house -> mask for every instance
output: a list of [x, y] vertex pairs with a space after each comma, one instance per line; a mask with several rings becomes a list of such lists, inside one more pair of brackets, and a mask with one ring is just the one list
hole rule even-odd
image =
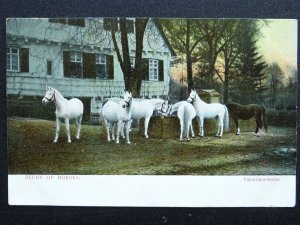
[[200, 89], [198, 92], [198, 94], [202, 100], [206, 102], [207, 103], [220, 103], [221, 101], [221, 94], [219, 93], [214, 89]]
[[[39, 18], [12, 18], [7, 20], [6, 34], [7, 44], [6, 58], [7, 64], [7, 95], [34, 96], [43, 96], [47, 85], [57, 88], [66, 98], [75, 97], [91, 98], [91, 113], [98, 112], [97, 101], [109, 96], [122, 96], [124, 88], [124, 80], [111, 37], [111, 18], [57, 18], [53, 19]], [[168, 95], [170, 78], [169, 74], [171, 57], [175, 54], [163, 33], [158, 23], [154, 20], [150, 19], [147, 25], [144, 37], [143, 60], [143, 79], [141, 89], [141, 97], [147, 98], [162, 97]], [[129, 45], [132, 67], [134, 64], [135, 50], [134, 19], [128, 18], [127, 23]], [[114, 17], [115, 23], [116, 36], [121, 48], [118, 19]]]

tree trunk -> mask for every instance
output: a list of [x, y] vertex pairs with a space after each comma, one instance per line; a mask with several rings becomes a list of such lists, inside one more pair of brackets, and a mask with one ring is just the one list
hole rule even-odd
[[149, 19], [148, 18], [140, 19], [142, 18], [137, 18], [135, 22], [136, 38], [136, 47], [135, 62], [135, 66], [132, 75], [131, 84], [131, 88], [133, 97], [140, 97], [141, 86], [142, 82], [142, 73], [141, 69], [142, 65], [142, 61], [143, 43], [144, 33]]
[[[229, 92], [228, 94], [229, 88], [229, 61], [228, 57], [225, 57], [224, 60], [224, 88], [223, 97], [223, 101], [225, 104], [228, 102]], [[227, 52], [225, 49], [224, 54], [226, 56], [227, 56]]]
[[123, 72], [125, 85], [125, 89], [129, 91], [131, 91], [131, 68], [130, 57], [128, 41], [128, 35], [126, 23], [126, 18], [121, 18], [120, 21], [121, 42], [122, 46], [123, 58], [123, 62], [121, 67]]
[[188, 93], [190, 93], [193, 88], [193, 80], [192, 63], [190, 47], [190, 28], [190, 20], [187, 19], [187, 24], [186, 41], [186, 47], [187, 67], [187, 75], [188, 89]]

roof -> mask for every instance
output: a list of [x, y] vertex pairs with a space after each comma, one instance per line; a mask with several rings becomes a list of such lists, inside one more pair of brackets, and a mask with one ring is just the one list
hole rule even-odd
[[152, 19], [152, 20], [160, 33], [165, 42], [169, 49], [171, 53], [171, 56], [176, 56], [176, 54], [170, 43], [167, 38], [164, 32], [163, 33], [163, 29], [158, 19]]
[[204, 93], [202, 92], [209, 94], [219, 95], [221, 94], [214, 89], [200, 89], [200, 92]]

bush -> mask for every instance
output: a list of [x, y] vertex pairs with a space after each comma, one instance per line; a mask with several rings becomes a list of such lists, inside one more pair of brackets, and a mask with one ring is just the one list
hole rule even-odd
[[271, 110], [273, 111], [268, 111], [268, 124], [271, 125], [280, 126], [284, 126], [295, 127], [296, 125], [296, 111], [286, 110]]
[[[7, 99], [7, 116], [14, 116], [32, 118], [42, 119], [49, 120], [55, 120], [55, 108], [54, 104], [48, 104], [47, 106], [43, 106], [42, 101], [42, 97], [40, 96], [25, 96], [21, 98], [17, 96], [8, 96]], [[83, 123], [87, 123], [89, 122], [90, 112], [90, 98], [80, 98], [84, 105], [84, 108]]]

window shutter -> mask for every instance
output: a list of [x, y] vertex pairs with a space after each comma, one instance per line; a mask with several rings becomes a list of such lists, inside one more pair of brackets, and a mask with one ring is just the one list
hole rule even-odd
[[96, 67], [95, 54], [91, 53], [84, 53], [82, 54], [83, 60], [83, 77], [86, 78], [96, 78]]
[[159, 60], [159, 78], [158, 76], [159, 80], [160, 81], [164, 81], [164, 61], [163, 60]]
[[110, 79], [114, 79], [114, 63], [113, 59], [114, 59], [112, 55], [106, 55], [106, 66], [107, 76], [108, 74], [107, 78]]
[[68, 24], [71, 25], [85, 27], [85, 20], [83, 19], [79, 19], [69, 18], [68, 20]]
[[141, 72], [142, 76], [142, 80], [149, 80], [149, 59], [147, 59], [143, 58], [142, 61], [141, 70], [142, 70]]
[[29, 72], [29, 49], [27, 48], [21, 48], [20, 51], [20, 72]]
[[63, 51], [63, 59], [64, 75], [66, 77], [70, 77], [70, 52], [68, 51]]

